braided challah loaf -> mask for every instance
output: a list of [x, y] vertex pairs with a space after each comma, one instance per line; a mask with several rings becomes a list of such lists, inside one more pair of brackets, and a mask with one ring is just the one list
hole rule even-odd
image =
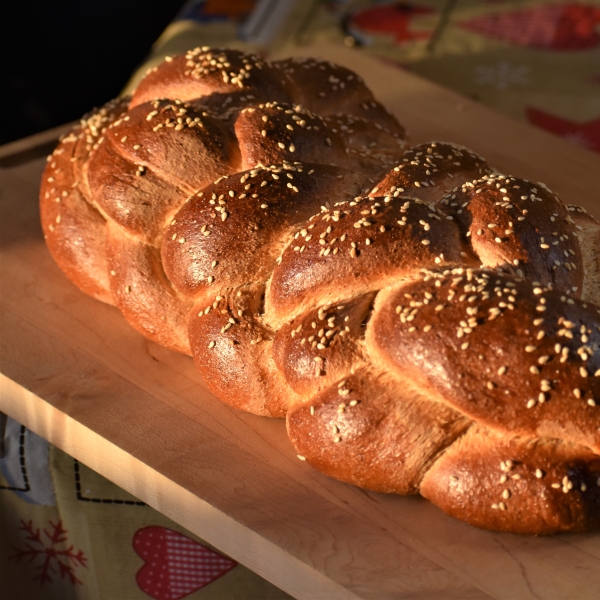
[[209, 388], [226, 403], [257, 414], [287, 418], [288, 433], [301, 458], [331, 477], [377, 491], [424, 495], [449, 514], [481, 527], [530, 534], [600, 528], [600, 224], [580, 208], [564, 205], [545, 185], [498, 174], [479, 156], [455, 144], [434, 142], [407, 149], [404, 128], [379, 104], [354, 72], [314, 59], [267, 62], [237, 51], [202, 48], [169, 59], [146, 74], [131, 98], [114, 101], [81, 122], [59, 145], [49, 159], [41, 187], [41, 214], [47, 245], [66, 275], [86, 293], [116, 306], [136, 329], [159, 344], [192, 355]]

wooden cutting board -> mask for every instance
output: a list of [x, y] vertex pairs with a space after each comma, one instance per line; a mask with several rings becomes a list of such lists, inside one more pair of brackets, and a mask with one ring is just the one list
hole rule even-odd
[[[297, 459], [286, 437], [284, 422], [243, 414], [220, 403], [207, 391], [190, 358], [176, 354], [147, 341], [130, 328], [115, 309], [88, 298], [71, 285], [54, 264], [45, 248], [38, 220], [37, 191], [44, 160], [29, 158], [57, 135], [53, 131], [0, 149], [1, 293], [0, 409], [298, 599], [339, 599], [583, 599], [600, 598], [600, 533], [568, 535], [539, 538], [487, 532], [454, 520], [421, 498], [389, 496], [368, 492], [325, 478]], [[437, 139], [460, 142], [482, 154], [498, 170], [545, 183], [567, 202], [578, 203], [600, 217], [600, 157], [526, 125], [511, 120], [451, 92], [354, 51], [322, 45], [309, 53], [347, 65], [362, 74], [371, 88], [410, 130], [413, 142]]]

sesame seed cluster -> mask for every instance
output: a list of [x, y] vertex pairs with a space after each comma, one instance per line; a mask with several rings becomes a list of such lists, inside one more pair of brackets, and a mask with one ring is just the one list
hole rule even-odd
[[93, 204], [103, 214], [126, 230], [128, 234], [156, 246], [160, 244], [168, 220], [193, 192], [221, 175], [226, 168], [239, 166], [239, 153], [234, 135], [219, 119], [211, 115], [201, 106], [185, 102], [160, 99], [136, 106], [106, 128], [88, 162], [87, 178]]
[[402, 155], [406, 147], [405, 133], [403, 129], [396, 131], [385, 128], [378, 123], [372, 124], [364, 118], [349, 116], [320, 116], [298, 105], [270, 102], [243, 109], [236, 122], [236, 135], [239, 140], [243, 161], [247, 164], [279, 164], [285, 160], [290, 161], [313, 162], [336, 165], [366, 173], [379, 172], [384, 168], [392, 166]]
[[305, 306], [317, 302], [326, 303], [341, 295], [350, 296], [366, 291], [377, 290], [399, 279], [410, 277], [417, 266], [428, 267], [462, 261], [464, 252], [456, 227], [436, 209], [417, 199], [386, 197], [357, 197], [350, 201], [336, 203], [330, 208], [323, 206], [321, 212], [311, 217], [306, 226], [294, 235], [294, 241], [282, 252], [270, 281], [270, 295], [267, 299], [267, 306], [279, 319], [290, 319]]
[[[600, 448], [600, 421], [596, 410], [600, 400], [600, 307], [569, 296], [556, 290], [493, 271], [460, 268], [428, 274], [392, 295], [380, 308], [373, 324], [373, 341], [398, 369], [417, 369], [420, 377], [427, 381], [449, 405], [485, 426], [503, 433], [531, 437], [551, 437], [582, 444], [598, 452]], [[493, 337], [497, 343], [493, 351], [489, 352], [489, 340]], [[436, 343], [441, 336], [445, 344]]]
[[189, 51], [185, 54], [186, 64], [185, 75], [189, 75], [195, 79], [207, 79], [212, 82], [214, 80], [228, 84], [227, 91], [233, 86], [243, 87], [252, 80], [253, 73], [264, 68], [267, 65], [253, 54], [233, 54], [225, 51], [213, 50], [209, 47], [201, 47]]
[[370, 195], [391, 195], [396, 194], [420, 199], [429, 202], [437, 202], [441, 196], [459, 186], [488, 175], [492, 172], [485, 159], [460, 145], [448, 143], [433, 142], [426, 144], [422, 144], [406, 151], [400, 163], [393, 168], [375, 188], [371, 191]]
[[447, 194], [440, 202], [445, 213], [457, 220], [477, 253], [484, 258], [488, 266], [512, 265], [517, 275], [576, 294], [581, 288], [583, 281], [582, 256], [577, 229], [567, 207], [544, 185], [502, 175], [493, 175], [486, 178], [464, 183], [461, 187]]
[[293, 227], [303, 224], [318, 210], [324, 196], [335, 195], [342, 198], [352, 198], [364, 182], [364, 177], [328, 165], [291, 163], [260, 167], [222, 178], [191, 197], [170, 222], [162, 244], [163, 264], [169, 279], [178, 290], [198, 302], [205, 298], [210, 300], [217, 290], [238, 287], [248, 282], [267, 281], [279, 258], [279, 254]]
[[162, 345], [192, 355], [209, 388], [224, 401], [255, 414], [286, 417], [289, 436], [300, 457], [325, 474], [373, 490], [405, 494], [421, 493], [448, 513], [481, 527], [532, 534], [600, 528], [600, 224], [577, 207], [567, 207], [543, 184], [498, 174], [477, 154], [461, 146], [438, 141], [407, 148], [405, 129], [378, 103], [357, 75], [337, 65], [312, 59], [268, 62], [242, 52], [202, 47], [172, 58], [148, 72], [131, 98], [109, 104], [77, 126], [50, 156], [40, 193], [43, 230], [52, 255], [74, 283], [98, 299], [115, 304], [138, 331]]

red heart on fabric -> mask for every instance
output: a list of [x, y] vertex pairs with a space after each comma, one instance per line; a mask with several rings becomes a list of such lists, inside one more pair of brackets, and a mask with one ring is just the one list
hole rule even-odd
[[156, 600], [178, 600], [202, 588], [224, 575], [236, 566], [236, 562], [202, 545], [180, 533], [160, 526], [148, 526], [139, 530], [134, 534], [132, 542], [134, 550], [146, 563], [136, 572], [136, 581], [141, 590]]

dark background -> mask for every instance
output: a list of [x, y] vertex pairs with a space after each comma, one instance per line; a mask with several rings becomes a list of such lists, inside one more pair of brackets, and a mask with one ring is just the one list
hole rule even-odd
[[134, 70], [143, 62], [153, 44], [184, 4], [184, 0], [3, 0], [0, 15], [0, 43], [2, 71], [0, 78], [0, 145], [80, 118], [84, 113], [118, 95]]

